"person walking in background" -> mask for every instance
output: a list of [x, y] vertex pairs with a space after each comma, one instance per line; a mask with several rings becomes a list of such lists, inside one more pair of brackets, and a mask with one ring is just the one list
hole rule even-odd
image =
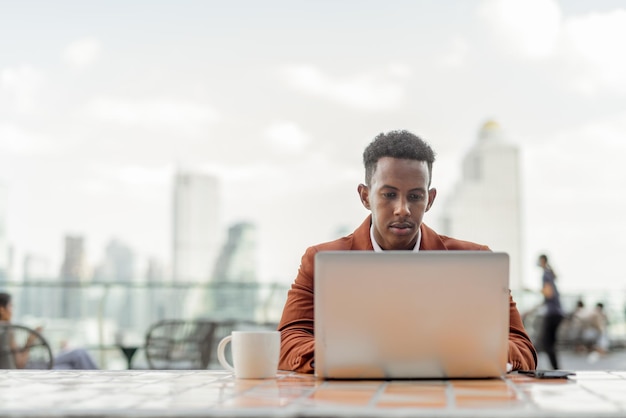
[[553, 369], [558, 369], [558, 362], [556, 350], [557, 334], [559, 326], [564, 316], [561, 304], [559, 292], [555, 282], [557, 277], [548, 261], [547, 255], [541, 254], [538, 259], [538, 264], [543, 270], [541, 292], [544, 298], [545, 313], [543, 321], [540, 341], [544, 352], [548, 355], [550, 363]]
[[[74, 349], [65, 349], [58, 355], [54, 359], [54, 364], [53, 368], [58, 369], [96, 369], [98, 368], [92, 358], [86, 350], [79, 348]], [[0, 292], [0, 321], [11, 322], [13, 311], [13, 307], [11, 295], [4, 292]], [[23, 368], [26, 364], [28, 360], [28, 350], [24, 349], [17, 350], [18, 347], [15, 347], [15, 342], [9, 335], [9, 340], [5, 342], [13, 352], [17, 353], [13, 363], [15, 368]], [[42, 327], [36, 327], [37, 333], [42, 331]], [[25, 348], [29, 346], [28, 340]]]

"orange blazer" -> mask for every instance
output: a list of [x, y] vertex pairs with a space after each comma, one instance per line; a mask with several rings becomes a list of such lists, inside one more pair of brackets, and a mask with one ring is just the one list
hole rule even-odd
[[[334, 241], [310, 247], [306, 251], [302, 258], [298, 274], [289, 292], [278, 329], [281, 333], [281, 348], [279, 368], [283, 370], [290, 370], [306, 373], [312, 373], [314, 368], [314, 255], [320, 251], [354, 250], [373, 251], [370, 235], [371, 214], [352, 234]], [[526, 369], [536, 369], [537, 354], [523, 324], [515, 303], [510, 294], [510, 320], [508, 362], [512, 364], [513, 370]], [[439, 235], [433, 230], [422, 223], [420, 250], [477, 250], [490, 251], [487, 246]]]

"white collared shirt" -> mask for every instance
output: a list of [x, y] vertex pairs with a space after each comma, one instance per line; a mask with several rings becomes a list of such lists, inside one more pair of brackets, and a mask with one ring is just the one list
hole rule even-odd
[[[374, 235], [374, 229], [373, 222], [370, 228], [370, 238], [375, 252], [380, 252], [384, 251], [376, 241]], [[414, 252], [418, 252], [419, 250], [420, 245], [421, 241], [421, 228], [418, 228], [418, 232], [417, 239], [415, 246], [412, 251]]]

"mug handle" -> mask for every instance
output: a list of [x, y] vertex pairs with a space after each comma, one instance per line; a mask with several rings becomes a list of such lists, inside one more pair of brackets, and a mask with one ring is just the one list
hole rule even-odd
[[225, 356], [225, 349], [227, 344], [232, 341], [232, 336], [230, 335], [223, 338], [218, 345], [217, 350], [218, 360], [222, 367], [229, 371], [234, 372], [235, 371], [233, 366], [229, 364]]

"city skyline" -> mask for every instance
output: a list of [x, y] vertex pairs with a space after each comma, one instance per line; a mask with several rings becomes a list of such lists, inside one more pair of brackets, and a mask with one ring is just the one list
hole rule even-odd
[[432, 2], [343, 1], [339, 2], [240, 1], [229, 3], [187, 0], [175, 3], [134, 1], [0, 1], [0, 183], [5, 186], [6, 241], [12, 245], [17, 263], [26, 255], [48, 259], [51, 270], [61, 265], [63, 236], [83, 235], [90, 264], [103, 257], [108, 241], [119, 238], [136, 251], [139, 260], [158, 259], [171, 264], [171, 197], [174, 174], [178, 168], [202, 169], [221, 178], [220, 229], [244, 220], [258, 226], [259, 280], [293, 281], [305, 247], [335, 238], [337, 230], [352, 231], [368, 214], [357, 199], [356, 187], [363, 179], [361, 152], [377, 133], [406, 128], [430, 142], [437, 154], [433, 177], [439, 196], [424, 221], [433, 227], [460, 174], [461, 160], [484, 122], [494, 118], [520, 150], [525, 284], [538, 289], [541, 271], [533, 269], [538, 253], [549, 253], [563, 289], [599, 287], [624, 290], [619, 255], [626, 246], [626, 200], [618, 193], [626, 184], [626, 140], [626, 62], [620, 41], [626, 37], [626, 6], [617, 1], [513, 1], [479, 0]]
[[[87, 262], [87, 254], [81, 254], [83, 267], [81, 281], [89, 282], [93, 281], [101, 283], [161, 282], [165, 283], [176, 282], [172, 266], [165, 264], [166, 260], [151, 257], [147, 259], [137, 260], [134, 249], [128, 246], [124, 240], [116, 237], [107, 242], [103, 248], [101, 256], [90, 258], [94, 261]], [[62, 260], [58, 266], [52, 265], [49, 259], [36, 254], [26, 253], [21, 260], [10, 260], [10, 269], [6, 278], [13, 283], [18, 283], [31, 281], [54, 281], [69, 278], [73, 278], [77, 275], [64, 273], [66, 260]], [[65, 241], [81, 241], [81, 246], [84, 250], [86, 236], [74, 234], [64, 236]], [[211, 281], [212, 276], [207, 276], [202, 279], [196, 279], [178, 280], [182, 283], [191, 283]], [[227, 227], [228, 230], [246, 225], [253, 229], [255, 225], [247, 222], [237, 222]], [[229, 241], [225, 238], [223, 242], [219, 243], [220, 248], [218, 256], [224, 252], [223, 246]], [[63, 254], [67, 247], [60, 246], [59, 251]], [[217, 266], [217, 260], [214, 260], [215, 265], [210, 266], [209, 270]], [[249, 262], [241, 268], [249, 267]]]

